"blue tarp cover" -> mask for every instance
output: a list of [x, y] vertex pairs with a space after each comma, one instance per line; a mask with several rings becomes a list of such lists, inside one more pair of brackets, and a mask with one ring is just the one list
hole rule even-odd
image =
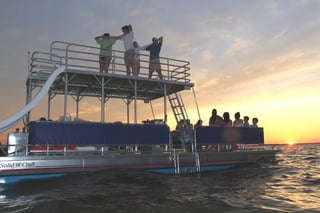
[[263, 128], [240, 127], [221, 127], [201, 126], [203, 127], [198, 127], [196, 130], [196, 141], [198, 145], [205, 144], [263, 144], [264, 142], [264, 135]]
[[168, 126], [162, 125], [155, 125], [113, 124], [92, 123], [86, 122], [82, 123], [68, 122], [45, 122], [30, 122], [29, 131], [30, 129], [29, 138], [29, 143], [35, 145], [91, 145], [110, 144], [114, 145], [137, 144], [146, 144], [150, 145], [163, 144], [168, 144], [170, 132]]

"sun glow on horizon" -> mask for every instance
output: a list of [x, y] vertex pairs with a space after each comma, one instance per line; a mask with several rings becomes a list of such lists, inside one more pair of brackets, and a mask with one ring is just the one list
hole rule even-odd
[[290, 140], [286, 142], [288, 143], [287, 144], [291, 146], [296, 144], [296, 142], [291, 140]]

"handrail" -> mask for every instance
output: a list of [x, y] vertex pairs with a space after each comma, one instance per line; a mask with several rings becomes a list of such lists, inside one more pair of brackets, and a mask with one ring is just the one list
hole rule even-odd
[[[50, 50], [49, 54], [51, 60], [54, 57], [60, 57], [62, 65], [66, 65], [66, 69], [69, 66], [80, 66], [86, 68], [90, 71], [99, 71], [99, 62], [98, 60], [100, 48], [95, 46], [91, 46], [68, 42], [62, 41], [53, 41], [50, 45]], [[190, 83], [190, 62], [182, 60], [165, 57], [159, 57], [162, 69], [162, 75], [164, 80], [176, 81], [177, 82]], [[109, 70], [111, 70], [111, 74], [117, 74], [126, 75], [126, 67], [124, 63], [124, 51], [113, 50], [113, 58], [111, 62]], [[142, 77], [147, 78], [149, 74], [149, 55], [145, 54], [140, 54], [140, 72], [138, 77]], [[34, 63], [38, 60], [35, 56], [32, 59]]]

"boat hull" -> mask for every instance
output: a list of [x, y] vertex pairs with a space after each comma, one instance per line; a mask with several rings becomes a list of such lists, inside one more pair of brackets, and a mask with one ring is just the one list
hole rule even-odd
[[238, 165], [258, 162], [263, 159], [270, 160], [274, 159], [275, 152], [271, 150], [267, 151], [247, 151], [225, 152], [199, 152], [197, 157], [194, 153], [182, 152], [171, 153], [167, 152], [152, 153], [148, 154], [136, 153], [123, 153], [85, 154], [70, 155], [62, 154], [44, 156], [42, 155], [2, 157], [0, 161], [0, 183], [9, 183], [19, 181], [26, 179], [36, 179], [36, 175], [40, 178], [54, 177], [72, 173], [84, 173], [118, 168], [127, 169], [139, 169], [147, 171], [171, 174], [196, 172], [203, 171], [213, 171], [231, 168]]

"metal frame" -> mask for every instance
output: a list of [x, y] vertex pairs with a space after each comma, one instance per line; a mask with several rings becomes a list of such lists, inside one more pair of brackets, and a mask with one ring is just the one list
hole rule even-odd
[[[55, 41], [51, 43], [49, 52], [34, 52], [31, 57], [31, 64], [27, 82], [27, 104], [31, 101], [35, 90], [42, 87], [52, 72], [58, 67], [65, 66], [65, 72], [58, 77], [48, 92], [48, 118], [50, 118], [50, 101], [58, 95], [64, 95], [64, 117], [66, 118], [67, 112], [68, 96], [75, 97], [74, 99], [78, 105], [81, 100], [85, 97], [95, 97], [99, 99], [101, 103], [101, 123], [105, 122], [105, 102], [110, 98], [116, 98], [125, 100], [128, 108], [130, 103], [134, 101], [134, 123], [137, 123], [137, 101], [141, 100], [147, 103], [155, 99], [164, 98], [164, 119], [166, 122], [167, 114], [167, 104], [166, 97], [168, 95], [192, 88], [194, 84], [190, 82], [190, 72], [189, 62], [170, 58], [160, 57], [163, 79], [152, 78], [148, 78], [149, 72], [148, 67], [149, 59], [149, 55], [140, 54], [141, 68], [138, 76], [126, 75], [126, 67], [124, 63], [124, 51], [114, 50], [112, 62], [108, 73], [100, 73], [98, 60], [100, 48], [61, 41]], [[129, 112], [127, 109], [127, 121], [129, 124]], [[30, 115], [28, 115], [26, 121], [30, 122]], [[78, 116], [78, 106], [76, 115]]]

